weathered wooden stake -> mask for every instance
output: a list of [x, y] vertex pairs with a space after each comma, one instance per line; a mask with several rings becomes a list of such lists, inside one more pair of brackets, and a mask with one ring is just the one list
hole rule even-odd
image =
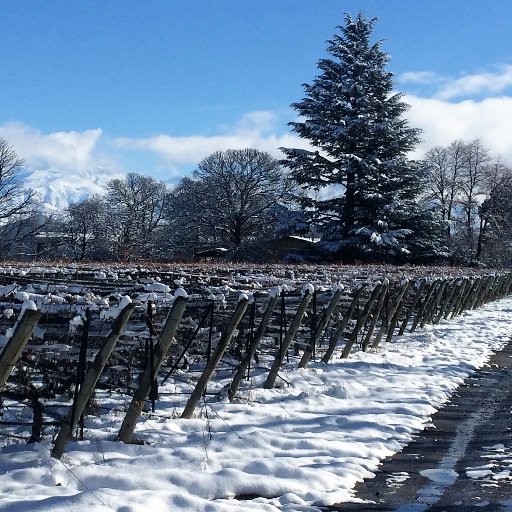
[[478, 299], [478, 297], [485, 283], [485, 278], [483, 277], [477, 277], [476, 281], [476, 285], [473, 289], [472, 292], [468, 298], [467, 304], [463, 305], [465, 310], [474, 309], [475, 306]]
[[499, 300], [502, 296], [503, 298], [503, 292], [505, 288], [506, 283], [508, 279], [508, 276], [504, 274], [503, 273], [500, 277], [500, 281], [495, 291], [494, 300]]
[[457, 279], [450, 280], [447, 285], [447, 292], [444, 299], [441, 303], [440, 308], [432, 322], [435, 324], [439, 323], [441, 319], [445, 317], [445, 315], [449, 310], [450, 306], [452, 305], [452, 301], [455, 294], [458, 289], [459, 285], [460, 278], [455, 278]]
[[424, 299], [417, 312], [414, 320], [409, 332], [413, 332], [416, 330], [417, 326], [424, 315], [427, 308], [430, 302], [431, 298], [438, 286], [441, 280], [435, 280], [431, 282], [431, 283]]
[[271, 389], [274, 385], [280, 367], [289, 347], [293, 340], [296, 333], [299, 328], [307, 307], [312, 297], [308, 290], [306, 289], [299, 305], [296, 313], [287, 331], [282, 344], [274, 360], [264, 385], [264, 389]]
[[356, 292], [347, 311], [332, 336], [331, 336], [328, 348], [322, 359], [323, 363], [328, 363], [333, 354], [338, 342], [342, 335], [345, 329], [348, 324], [362, 294], [365, 288], [366, 287], [362, 286], [356, 290]]
[[221, 359], [234, 334], [234, 332], [246, 311], [248, 304], [248, 299], [244, 297], [240, 299], [233, 315], [228, 325], [223, 333], [215, 350], [192, 393], [186, 405], [181, 417], [187, 419], [191, 418], [195, 409], [203, 394], [209, 381]]
[[322, 333], [327, 326], [343, 294], [343, 288], [339, 287], [331, 299], [327, 308], [316, 327], [315, 332], [310, 345], [307, 346], [304, 351], [303, 356], [298, 366], [300, 368], [304, 368], [309, 361], [322, 334]]
[[262, 337], [266, 331], [274, 310], [280, 298], [279, 294], [275, 294], [270, 300], [262, 319], [249, 345], [247, 352], [242, 360], [232, 381], [228, 391], [228, 395], [230, 402], [234, 399], [241, 381], [242, 381], [252, 358], [253, 358]]
[[449, 281], [446, 279], [441, 282], [441, 283], [438, 289], [432, 298], [431, 303], [427, 309], [423, 318], [420, 323], [420, 327], [423, 328], [425, 324], [431, 322], [435, 315], [439, 304], [443, 297], [444, 293]]
[[502, 295], [502, 291], [504, 287], [504, 283], [506, 282], [507, 276], [503, 274], [501, 275], [500, 275], [495, 288], [494, 291], [492, 300], [498, 300]]
[[466, 293], [470, 287], [470, 282], [467, 278], [463, 278], [457, 295], [450, 313], [448, 310], [445, 316], [445, 319], [449, 318], [452, 319], [460, 313], [462, 305], [466, 295]]
[[340, 358], [347, 358], [349, 355], [352, 347], [357, 339], [357, 337], [362, 327], [366, 321], [370, 313], [374, 303], [379, 295], [383, 286], [383, 283], [378, 283], [374, 288], [365, 306], [361, 315], [358, 320], [354, 329], [349, 337], [343, 350]]
[[478, 279], [469, 278], [467, 287], [463, 297], [459, 306], [458, 315], [467, 309], [470, 302], [476, 289], [479, 285]]
[[398, 333], [399, 336], [403, 334], [411, 317], [413, 312], [417, 305], [422, 295], [423, 291], [427, 285], [427, 282], [424, 278], [420, 283], [415, 295], [405, 315]]
[[371, 337], [374, 331], [381, 312], [384, 305], [384, 301], [388, 293], [389, 288], [389, 284], [388, 280], [385, 280], [381, 289], [378, 303], [373, 313], [372, 318], [365, 337], [362, 343], [362, 350], [366, 352], [369, 347]]
[[391, 314], [391, 319], [388, 326], [383, 323], [373, 343], [372, 348], [376, 349], [379, 345], [383, 335], [387, 329], [386, 342], [390, 342], [392, 338], [394, 331], [399, 319], [402, 310], [405, 304], [405, 300], [404, 298], [409, 291], [413, 283], [413, 280], [407, 280], [402, 286], [400, 291], [392, 307]]
[[512, 273], [509, 273], [508, 275], [508, 279], [506, 284], [504, 292], [504, 296], [506, 296], [511, 292], [512, 286]]
[[133, 440], [133, 434], [137, 421], [141, 414], [146, 400], [150, 392], [159, 370], [172, 342], [176, 335], [179, 323], [185, 310], [188, 298], [181, 296], [177, 296], [168, 315], [158, 343], [154, 350], [154, 354], [152, 360], [152, 364], [147, 364], [141, 377], [139, 386], [135, 392], [122, 424], [118, 435], [118, 439], [125, 443], [131, 443]]
[[386, 341], [390, 342], [404, 303], [404, 296], [409, 290], [413, 281], [407, 280], [402, 286], [393, 304], [389, 313], [391, 317], [391, 319], [388, 324], [383, 321], [373, 341], [372, 348], [377, 348], [385, 332], [387, 331]]
[[504, 296], [506, 296], [511, 293], [512, 287], [512, 273], [508, 273], [508, 278], [504, 292]]
[[3, 349], [0, 355], [0, 395], [10, 374], [32, 334], [33, 330], [42, 314], [39, 310], [25, 309], [18, 319], [12, 336]]
[[134, 303], [128, 303], [120, 312], [114, 321], [110, 332], [97, 354], [92, 364], [89, 368], [86, 374], [82, 385], [78, 394], [74, 411], [71, 407], [66, 419], [62, 423], [59, 433], [55, 440], [52, 455], [55, 459], [60, 459], [64, 452], [66, 444], [71, 437], [76, 424], [76, 418], [79, 418], [93, 394], [95, 387], [116, 344], [125, 326], [135, 307]]
[[33, 387], [30, 392], [30, 396], [33, 413], [33, 419], [31, 432], [31, 436], [27, 443], [29, 444], [41, 441], [41, 435], [43, 427], [43, 406], [39, 399], [39, 392], [37, 388]]
[[[75, 407], [80, 387], [84, 380], [87, 367], [87, 352], [89, 332], [91, 317], [91, 312], [88, 307], [85, 312], [85, 317], [83, 320], [83, 326], [78, 363], [77, 368], [77, 373], [75, 383], [75, 389], [72, 410], [71, 423], [75, 424]], [[82, 413], [79, 419], [80, 423], [80, 439], [83, 439], [84, 414]]]
[[173, 360], [173, 363], [167, 373], [161, 381], [160, 385], [163, 386], [172, 374], [178, 369], [179, 365], [194, 342], [197, 335], [205, 322], [207, 318], [211, 316], [211, 312], [214, 308], [214, 300], [208, 307], [205, 313], [197, 325], [194, 332], [185, 345], [182, 349], [181, 353], [177, 358]]
[[489, 278], [489, 281], [488, 285], [485, 290], [480, 299], [479, 306], [479, 307], [487, 303], [491, 299], [493, 291], [494, 288], [496, 283], [496, 279], [497, 279], [495, 275], [491, 275]]

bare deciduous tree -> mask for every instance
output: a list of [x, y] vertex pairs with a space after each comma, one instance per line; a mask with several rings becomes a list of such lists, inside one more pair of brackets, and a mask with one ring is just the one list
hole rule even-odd
[[468, 142], [458, 140], [446, 147], [436, 147], [427, 152], [425, 159], [429, 170], [430, 183], [432, 191], [431, 198], [439, 204], [444, 220], [448, 221], [450, 231], [448, 235], [451, 241], [455, 261], [473, 264], [478, 262], [495, 260], [492, 247], [497, 247], [493, 238], [498, 231], [504, 229], [506, 213], [504, 197], [508, 197], [503, 189], [510, 185], [510, 172], [500, 159], [494, 158], [479, 139]]
[[185, 177], [178, 184], [169, 194], [166, 204], [166, 237], [171, 246], [172, 250], [178, 253], [194, 251], [203, 248], [222, 244], [223, 242], [220, 238], [217, 230], [215, 212], [209, 207], [211, 202], [207, 188], [201, 181]]
[[144, 256], [148, 257], [154, 255], [157, 248], [154, 245], [154, 237], [158, 228], [161, 224], [167, 191], [165, 184], [151, 177], [130, 172], [124, 179], [113, 179], [107, 184], [108, 196], [108, 204], [111, 211], [110, 224], [117, 239], [117, 245], [120, 256], [127, 258]]
[[432, 191], [431, 197], [439, 203], [441, 211], [442, 218], [447, 224], [447, 235], [449, 239], [453, 231], [452, 223], [454, 219], [454, 209], [457, 204], [462, 187], [461, 175], [463, 170], [466, 144], [461, 139], [453, 142], [447, 147], [442, 147], [438, 146], [428, 151], [425, 158], [429, 174], [429, 179]]
[[479, 204], [478, 211], [479, 223], [477, 244], [475, 256], [476, 261], [484, 261], [493, 265], [510, 265], [512, 258], [512, 171], [500, 162], [496, 163], [488, 168], [486, 198]]
[[0, 254], [5, 256], [21, 254], [32, 251], [26, 246], [28, 238], [32, 239], [34, 234], [40, 230], [43, 223], [38, 217], [34, 198], [35, 194], [32, 190], [25, 189], [20, 179], [20, 175], [24, 161], [18, 156], [13, 148], [6, 139], [0, 137]]
[[8, 144], [7, 140], [0, 138], [0, 222], [7, 220], [13, 220], [14, 217], [26, 214], [28, 206], [32, 206], [33, 202], [34, 192], [25, 190], [19, 180], [19, 175], [24, 162], [21, 158], [19, 158], [13, 148]]
[[108, 235], [107, 206], [104, 198], [97, 195], [95, 195], [80, 202], [70, 205], [67, 210], [69, 218], [68, 225], [69, 242], [74, 257], [81, 260], [85, 258], [105, 258], [109, 250], [108, 241]]
[[256, 237], [264, 231], [266, 215], [275, 205], [288, 200], [292, 185], [283, 171], [278, 161], [274, 159], [267, 153], [253, 149], [218, 151], [201, 161], [197, 169], [193, 174], [194, 178], [201, 183], [208, 198], [203, 217], [203, 222], [211, 225], [219, 237], [227, 242], [238, 251], [245, 242]]

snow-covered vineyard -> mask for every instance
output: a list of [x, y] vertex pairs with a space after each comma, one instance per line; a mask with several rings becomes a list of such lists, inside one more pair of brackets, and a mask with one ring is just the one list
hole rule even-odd
[[163, 267], [7, 266], [0, 268], [0, 385], [2, 404], [0, 423], [0, 510], [145, 510], [151, 506], [156, 510], [315, 510], [320, 506], [349, 499], [352, 485], [375, 470], [379, 460], [402, 447], [462, 380], [506, 342], [512, 317], [511, 299], [512, 274], [446, 268], [366, 266], [267, 266], [191, 264]]

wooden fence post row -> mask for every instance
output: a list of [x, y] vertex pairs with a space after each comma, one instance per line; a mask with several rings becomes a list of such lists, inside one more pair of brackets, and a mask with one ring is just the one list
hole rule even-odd
[[[408, 327], [410, 332], [430, 322], [437, 323], [512, 293], [512, 272], [466, 277], [407, 280], [391, 285], [387, 279], [372, 286], [368, 283], [362, 284], [351, 293], [344, 293], [343, 287], [337, 285], [327, 306], [317, 321], [314, 290], [310, 285], [306, 286], [266, 377], [263, 388], [270, 389], [274, 386], [280, 368], [301, 327], [309, 307], [313, 314], [309, 339], [298, 367], [306, 367], [323, 336], [327, 336], [329, 342], [321, 360], [327, 364], [339, 346], [343, 344], [340, 357], [347, 358], [358, 340], [363, 351], [378, 347], [382, 339], [389, 343], [395, 334], [403, 334]], [[132, 442], [134, 429], [158, 372], [176, 334], [188, 301], [188, 297], [178, 296], [170, 309], [152, 359], [148, 360], [117, 437], [124, 442]], [[101, 374], [135, 306], [129, 303], [124, 305], [86, 374], [67, 417], [63, 422], [52, 451], [53, 457], [60, 458], [79, 418], [91, 397]], [[191, 418], [212, 376], [222, 359], [248, 307], [249, 299], [242, 295], [213, 353], [209, 359], [182, 413], [182, 418]], [[0, 354], [0, 393], [41, 315], [40, 311], [24, 308], [11, 337]], [[260, 342], [272, 321], [277, 305], [281, 300], [281, 318], [283, 314], [285, 297], [277, 291], [269, 294], [268, 302], [255, 332], [250, 336], [245, 353], [234, 375], [228, 391], [229, 400], [233, 400]]]
[[[485, 303], [499, 299], [512, 292], [512, 272], [474, 277], [440, 278], [432, 280], [424, 279], [413, 281], [407, 281], [396, 291], [379, 283], [373, 289], [357, 318], [355, 328], [346, 335], [345, 330], [356, 308], [356, 303], [362, 300], [362, 288], [358, 289], [347, 311], [331, 336], [329, 346], [322, 359], [327, 364], [339, 343], [346, 338], [341, 357], [348, 357], [359, 335], [364, 335], [361, 344], [362, 351], [378, 347], [384, 336], [385, 341], [390, 342], [398, 326], [398, 335], [402, 335], [410, 323], [410, 332], [414, 332], [418, 326], [423, 327], [428, 323], [437, 323], [444, 319], [453, 318], [466, 310], [479, 307]], [[374, 332], [380, 318], [380, 327], [374, 336]], [[383, 308], [385, 302], [390, 304]]]

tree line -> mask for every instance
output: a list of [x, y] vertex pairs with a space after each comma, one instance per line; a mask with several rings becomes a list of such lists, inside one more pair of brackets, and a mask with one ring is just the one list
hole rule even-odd
[[[225, 249], [232, 258], [265, 260], [273, 243], [290, 236], [310, 240], [307, 254], [294, 253], [296, 258], [350, 262], [437, 263], [502, 266], [511, 263], [512, 206], [511, 169], [478, 140], [449, 142], [447, 146], [431, 148], [422, 160], [411, 160], [410, 155], [420, 141], [421, 131], [409, 126], [404, 116], [408, 108], [401, 93], [394, 92], [393, 74], [386, 69], [390, 57], [381, 50], [382, 41], [371, 42], [374, 20], [360, 14], [354, 18], [348, 14], [327, 46], [328, 57], [318, 60], [319, 75], [309, 84], [304, 84], [304, 98], [292, 105], [299, 118], [290, 124], [292, 130], [309, 143], [309, 149], [281, 148], [285, 157], [278, 161], [266, 153], [252, 148], [217, 151], [200, 162], [195, 171], [172, 188], [151, 177], [135, 173], [107, 182], [105, 196], [94, 196], [69, 206], [65, 215], [47, 218], [39, 212], [33, 193], [25, 191], [17, 176], [23, 163], [5, 140], [0, 140], [0, 220], [3, 232], [3, 257], [23, 247], [27, 254], [78, 259], [137, 259], [186, 258], [209, 249]], [[40, 242], [35, 248], [27, 246], [36, 238]]]

